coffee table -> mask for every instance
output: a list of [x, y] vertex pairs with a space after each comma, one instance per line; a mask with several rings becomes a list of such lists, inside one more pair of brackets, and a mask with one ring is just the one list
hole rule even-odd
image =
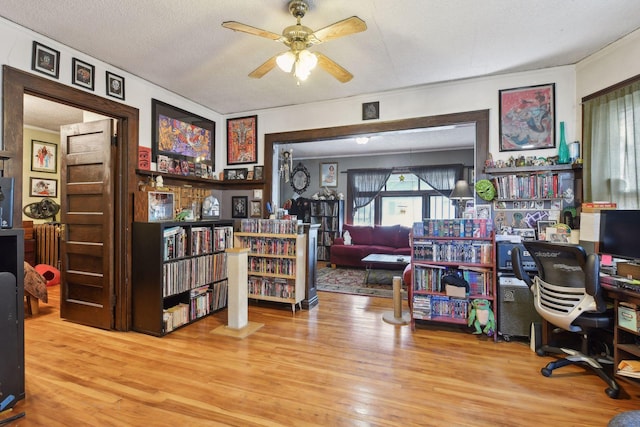
[[372, 265], [375, 264], [385, 264], [391, 266], [397, 266], [403, 268], [411, 262], [411, 257], [407, 255], [400, 255], [378, 254], [373, 253], [368, 255], [361, 260], [366, 266], [366, 272], [364, 280], [364, 284], [367, 284]]

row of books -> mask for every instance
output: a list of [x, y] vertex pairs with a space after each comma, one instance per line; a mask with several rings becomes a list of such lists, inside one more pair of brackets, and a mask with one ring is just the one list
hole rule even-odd
[[490, 264], [493, 259], [493, 245], [485, 241], [462, 240], [458, 241], [454, 240], [450, 241], [414, 240], [413, 245], [413, 260], [418, 261], [462, 262], [469, 263]]
[[296, 260], [289, 258], [272, 258], [250, 257], [249, 260], [249, 273], [258, 273], [275, 274], [291, 276], [295, 275], [296, 271]]
[[330, 247], [326, 246], [322, 246], [320, 244], [317, 248], [317, 260], [321, 260], [325, 261], [330, 259]]
[[228, 287], [228, 283], [225, 279], [224, 281], [216, 283], [211, 287], [207, 285], [199, 287], [190, 291], [190, 299], [189, 303], [190, 309], [190, 320], [194, 320], [201, 317], [205, 316], [210, 313], [219, 309], [223, 308], [227, 305]]
[[430, 320], [437, 318], [462, 319], [467, 319], [469, 310], [469, 300], [438, 295], [414, 295], [413, 302], [413, 310], [412, 315], [414, 319]]
[[322, 230], [327, 231], [337, 231], [339, 227], [339, 219], [336, 217], [323, 217], [319, 223], [320, 223], [321, 227]]
[[331, 246], [333, 243], [334, 237], [335, 237], [337, 233], [333, 232], [327, 232], [323, 231], [319, 233], [318, 240], [318, 245]]
[[559, 187], [559, 179], [558, 174], [532, 174], [528, 175], [504, 175], [493, 178], [493, 183], [496, 189], [498, 199], [533, 199], [556, 198], [561, 197], [562, 193]]
[[413, 224], [412, 231], [413, 237], [462, 237], [485, 238], [490, 238], [493, 230], [493, 224], [491, 220], [486, 218], [464, 218], [460, 219], [426, 219], [421, 222], [417, 222]]
[[163, 324], [165, 333], [169, 332], [189, 322], [189, 305], [184, 303], [180, 303], [172, 307], [163, 310]]
[[248, 294], [253, 295], [268, 296], [286, 299], [295, 299], [295, 284], [291, 281], [280, 278], [270, 278], [254, 276], [250, 276], [248, 282]]
[[296, 241], [288, 238], [271, 238], [251, 237], [241, 236], [238, 240], [242, 248], [249, 248], [252, 254], [275, 255], [279, 255], [296, 256]]
[[492, 293], [493, 274], [491, 269], [476, 268], [470, 267], [462, 267], [455, 269], [447, 268], [440, 266], [427, 266], [415, 265], [413, 275], [413, 289], [417, 292], [425, 291], [430, 292], [446, 292], [446, 286], [442, 281], [443, 276], [449, 274], [455, 274], [466, 280], [469, 285], [469, 295], [481, 295], [486, 296]]
[[163, 296], [165, 297], [187, 291], [193, 288], [211, 283], [220, 280], [225, 279], [227, 275], [227, 258], [226, 253], [220, 253], [216, 254], [212, 254], [165, 263], [163, 266]]
[[214, 228], [210, 227], [192, 227], [190, 230], [190, 242], [189, 244], [187, 229], [181, 226], [166, 228], [163, 233], [164, 245], [164, 261], [181, 258], [189, 255], [194, 256], [210, 253], [214, 251], [222, 251], [233, 245], [233, 227], [229, 226], [219, 227]]
[[245, 232], [272, 234], [297, 234], [298, 230], [298, 221], [289, 219], [241, 219], [240, 231]]

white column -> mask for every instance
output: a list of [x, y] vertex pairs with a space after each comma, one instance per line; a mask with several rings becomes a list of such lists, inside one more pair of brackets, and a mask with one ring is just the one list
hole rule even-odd
[[227, 255], [228, 281], [228, 323], [227, 327], [233, 329], [242, 329], [248, 325], [248, 248], [231, 248], [226, 250]]

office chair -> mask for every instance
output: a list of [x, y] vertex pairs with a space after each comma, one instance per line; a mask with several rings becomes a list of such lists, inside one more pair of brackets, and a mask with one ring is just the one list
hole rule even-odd
[[611, 398], [617, 398], [619, 394], [619, 387], [616, 381], [606, 373], [604, 369], [596, 359], [588, 355], [589, 340], [593, 331], [613, 326], [613, 312], [607, 308], [599, 282], [599, 257], [595, 254], [587, 255], [584, 249], [580, 246], [539, 241], [523, 241], [524, 246], [536, 263], [538, 273], [532, 280], [522, 265], [520, 248], [516, 247], [512, 251], [512, 264], [515, 275], [528, 285], [534, 296], [535, 309], [546, 321], [564, 330], [580, 334], [581, 338], [581, 350], [543, 345], [535, 351], [540, 356], [547, 354], [564, 355], [565, 357], [547, 364], [541, 371], [542, 375], [549, 377], [554, 369], [573, 364], [578, 364], [592, 369], [608, 386], [605, 393]]

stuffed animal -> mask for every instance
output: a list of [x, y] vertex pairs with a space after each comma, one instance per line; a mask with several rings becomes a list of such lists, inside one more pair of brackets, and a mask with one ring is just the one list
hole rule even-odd
[[474, 299], [471, 304], [468, 322], [468, 326], [474, 326], [476, 331], [472, 334], [480, 334], [485, 333], [489, 336], [493, 336], [495, 332], [495, 318], [489, 301], [485, 299]]

